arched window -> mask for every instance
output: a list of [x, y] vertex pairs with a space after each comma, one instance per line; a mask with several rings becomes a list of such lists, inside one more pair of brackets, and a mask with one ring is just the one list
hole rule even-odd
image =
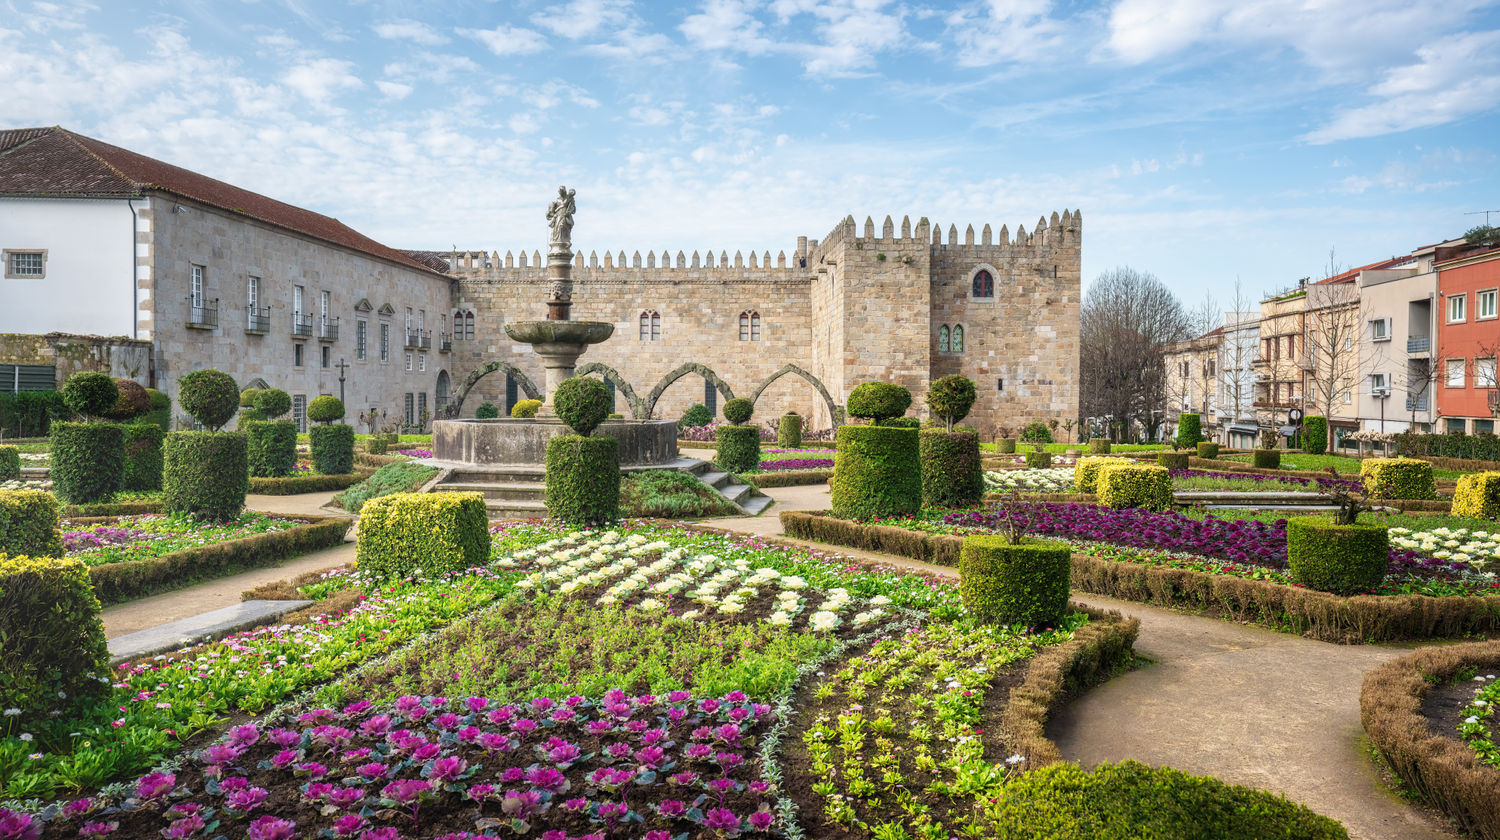
[[949, 352], [950, 344], [950, 331], [948, 326], [944, 325], [940, 327], [938, 334], [938, 348], [939, 352]]
[[992, 298], [995, 296], [993, 275], [987, 270], [981, 270], [975, 273], [972, 282], [972, 297], [979, 298]]
[[760, 341], [761, 317], [757, 311], [746, 311], [741, 313], [739, 317], [740, 335], [740, 341]]
[[960, 353], [964, 352], [964, 328], [960, 325], [956, 325], [952, 327], [951, 342], [951, 352]]
[[656, 341], [660, 339], [661, 329], [661, 317], [658, 311], [652, 310], [644, 310], [639, 317], [640, 341]]
[[473, 311], [466, 311], [463, 316], [463, 336], [465, 340], [473, 340], [475, 337], [475, 316]]

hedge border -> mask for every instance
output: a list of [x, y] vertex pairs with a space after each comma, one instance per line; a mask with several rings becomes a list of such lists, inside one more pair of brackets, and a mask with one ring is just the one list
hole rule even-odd
[[[1137, 602], [1223, 614], [1230, 619], [1337, 643], [1354, 644], [1456, 637], [1500, 630], [1500, 596], [1452, 596], [1440, 598], [1422, 595], [1342, 596], [1287, 585], [1190, 570], [1111, 560], [1075, 553], [1072, 559], [1072, 589]], [[886, 553], [939, 565], [956, 567], [963, 537], [846, 521], [809, 511], [783, 511], [780, 516], [784, 532], [799, 539]]]
[[61, 510], [62, 520], [75, 520], [83, 518], [105, 518], [132, 515], [163, 513], [164, 504], [161, 499], [150, 501], [111, 503], [103, 503], [63, 506]]
[[374, 470], [366, 470], [356, 469], [354, 472], [336, 475], [324, 475], [318, 474], [275, 477], [250, 477], [250, 494], [280, 496], [343, 490], [359, 483], [373, 474]]
[[833, 469], [811, 469], [805, 470], [772, 471], [757, 473], [739, 473], [738, 477], [758, 488], [768, 488], [822, 484], [832, 479]]
[[1423, 802], [1441, 812], [1468, 833], [1490, 840], [1500, 840], [1500, 769], [1482, 764], [1470, 747], [1456, 737], [1433, 733], [1422, 710], [1423, 698], [1433, 686], [1426, 677], [1448, 678], [1466, 666], [1489, 668], [1500, 662], [1500, 640], [1459, 645], [1425, 648], [1386, 663], [1366, 674], [1360, 696], [1361, 722], [1372, 743], [1389, 767]]

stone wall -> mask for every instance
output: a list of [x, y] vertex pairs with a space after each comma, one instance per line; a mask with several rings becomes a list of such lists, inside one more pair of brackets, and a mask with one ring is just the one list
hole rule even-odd
[[103, 371], [116, 378], [132, 379], [144, 385], [151, 386], [151, 342], [127, 338], [78, 335], [63, 333], [49, 333], [44, 335], [30, 334], [0, 334], [0, 364], [51, 366], [56, 367], [56, 385], [59, 389], [69, 376], [79, 371]]

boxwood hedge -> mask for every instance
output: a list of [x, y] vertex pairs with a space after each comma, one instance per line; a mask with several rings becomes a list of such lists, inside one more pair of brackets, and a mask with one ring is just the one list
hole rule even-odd
[[13, 445], [0, 445], [0, 482], [19, 479], [21, 467], [19, 448]]
[[1220, 448], [1220, 444], [1215, 442], [1201, 441], [1196, 446], [1196, 450], [1198, 457], [1206, 459], [1214, 459], [1218, 457]]
[[50, 437], [50, 476], [53, 482], [53, 492], [66, 504], [83, 504], [110, 501], [121, 487], [125, 470], [124, 425], [106, 422], [60, 422], [53, 422]]
[[600, 525], [619, 519], [620, 474], [618, 455], [618, 439], [611, 437], [587, 437], [580, 435], [561, 435], [548, 440], [546, 452], [546, 501], [548, 517], [576, 525]]
[[1360, 523], [1352, 525], [1336, 525], [1329, 517], [1303, 516], [1289, 518], [1286, 525], [1288, 562], [1293, 579], [1310, 588], [1337, 594], [1349, 595], [1369, 593], [1382, 582], [1389, 566], [1389, 548], [1388, 529], [1384, 524]]
[[757, 469], [761, 458], [759, 431], [758, 427], [749, 425], [721, 425], [715, 430], [716, 444], [715, 463], [726, 472], [737, 473]]
[[326, 475], [340, 475], [350, 473], [353, 469], [355, 432], [352, 426], [346, 424], [314, 425], [309, 431], [312, 456], [314, 468], [317, 472]]
[[1310, 454], [1323, 454], [1327, 451], [1328, 423], [1327, 418], [1322, 416], [1309, 416], [1304, 419], [1302, 433], [1304, 451]]
[[[257, 477], [278, 477], [290, 475], [296, 466], [297, 427], [293, 421], [249, 421], [242, 424], [246, 439], [249, 475]], [[264, 391], [257, 401], [273, 391]]]
[[237, 516], [243, 507], [249, 484], [246, 436], [237, 432], [183, 432], [170, 433], [166, 438], [164, 450], [163, 492], [164, 510], [168, 513], [182, 513], [217, 521], [226, 521]]
[[1279, 450], [1261, 448], [1253, 449], [1252, 460], [1252, 465], [1257, 468], [1266, 469], [1279, 469], [1281, 454]]
[[1114, 508], [1141, 508], [1159, 511], [1172, 510], [1174, 500], [1170, 475], [1166, 467], [1145, 465], [1113, 465], [1105, 467], [1099, 471], [1096, 490], [1099, 502], [1102, 506]]
[[1500, 470], [1462, 475], [1458, 480], [1452, 507], [1452, 516], [1459, 517], [1494, 519], [1500, 518]]
[[152, 491], [161, 489], [163, 470], [163, 445], [165, 434], [160, 427], [152, 423], [137, 423], [126, 426], [124, 432], [124, 464], [123, 489], [133, 491]]
[[964, 538], [960, 554], [960, 592], [965, 608], [981, 620], [1002, 625], [1020, 624], [1035, 627], [1054, 624], [1067, 612], [1072, 551], [1067, 544], [1042, 541], [1025, 541], [1015, 545], [1000, 535], [977, 535]]
[[1409, 500], [1436, 498], [1436, 488], [1432, 464], [1426, 461], [1410, 458], [1368, 458], [1360, 463], [1360, 473], [1365, 492], [1370, 498]]
[[0, 491], [0, 555], [28, 555], [38, 557], [62, 557], [64, 552], [59, 524], [60, 516], [58, 502], [52, 494], [38, 490]]
[[917, 430], [878, 426], [845, 425], [838, 428], [834, 472], [831, 482], [831, 499], [834, 515], [841, 519], [862, 520], [912, 514], [920, 511], [922, 496], [921, 465]]
[[30, 723], [49, 719], [53, 710], [69, 711], [108, 692], [109, 682], [106, 678], [108, 655], [99, 602], [92, 590], [87, 568], [77, 559], [0, 555], [0, 627], [7, 628], [0, 636], [0, 695], [8, 708], [20, 710], [6, 719], [12, 732], [24, 731]]
[[779, 417], [777, 439], [777, 446], [783, 448], [799, 448], [802, 444], [803, 422], [801, 416], [795, 413], [788, 413]]
[[484, 564], [489, 559], [491, 542], [488, 530], [487, 512], [483, 495], [476, 492], [453, 493], [401, 493], [371, 499], [362, 506], [357, 530], [356, 569], [382, 577], [403, 576], [420, 571], [430, 577]]
[[923, 504], [931, 506], [962, 507], [976, 504], [983, 497], [984, 481], [978, 433], [969, 431], [946, 432], [942, 428], [919, 431], [919, 451], [921, 466]]

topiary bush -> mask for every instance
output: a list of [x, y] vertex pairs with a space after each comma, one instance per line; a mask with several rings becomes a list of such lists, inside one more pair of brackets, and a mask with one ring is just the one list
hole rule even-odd
[[1328, 422], [1326, 417], [1320, 416], [1309, 416], [1304, 418], [1303, 425], [1303, 450], [1310, 454], [1322, 454], [1327, 451], [1328, 435]]
[[1370, 593], [1383, 581], [1389, 565], [1389, 548], [1388, 529], [1384, 524], [1360, 523], [1349, 525], [1336, 525], [1329, 517], [1303, 516], [1289, 518], [1286, 524], [1288, 561], [1292, 577], [1297, 582], [1314, 589], [1345, 595]]
[[920, 510], [922, 497], [921, 467], [918, 433], [914, 430], [874, 426], [844, 425], [837, 430], [834, 473], [830, 482], [832, 511], [838, 519], [863, 520], [913, 514]]
[[965, 507], [978, 503], [985, 492], [978, 433], [970, 431], [949, 432], [937, 428], [919, 431], [919, 453], [921, 468], [922, 501], [924, 505], [944, 507]]
[[492, 402], [488, 401], [484, 401], [476, 408], [475, 415], [475, 419], [494, 419], [500, 417], [500, 409]]
[[44, 491], [36, 490], [0, 490], [0, 555], [27, 555], [35, 557], [62, 557], [64, 552], [60, 526], [60, 510], [56, 497]]
[[181, 431], [168, 434], [164, 444], [163, 506], [166, 513], [181, 513], [208, 520], [221, 522], [236, 518], [243, 508], [249, 484], [249, 473], [246, 436], [242, 433]]
[[65, 383], [61, 392], [63, 403], [74, 413], [85, 419], [96, 419], [106, 416], [115, 406], [119, 399], [119, 388], [115, 381], [106, 373], [95, 371], [83, 371], [72, 374]]
[[93, 422], [58, 422], [52, 424], [50, 436], [50, 477], [53, 482], [53, 491], [65, 504], [85, 504], [111, 501], [122, 485], [125, 467], [124, 426], [115, 423]]
[[1092, 454], [1109, 454], [1112, 450], [1112, 444], [1110, 440], [1106, 438], [1090, 438], [1088, 444], [1088, 451]]
[[802, 442], [803, 422], [801, 416], [792, 412], [780, 417], [778, 422], [777, 445], [781, 448], [801, 448]]
[[1013, 438], [1000, 438], [996, 440], [996, 451], [1000, 454], [1012, 454], [1016, 452], [1017, 441]]
[[893, 418], [886, 418], [876, 421], [875, 425], [892, 428], [898, 428], [918, 430], [922, 427], [922, 423], [920, 419], [915, 417], [895, 417]]
[[1020, 436], [1021, 442], [1046, 444], [1053, 442], [1052, 434], [1046, 423], [1042, 421], [1031, 421], [1024, 428]]
[[261, 390], [254, 396], [253, 407], [267, 420], [273, 421], [291, 411], [292, 403], [290, 395], [284, 390], [275, 388]]
[[1433, 499], [1436, 495], [1436, 486], [1431, 462], [1410, 458], [1369, 458], [1361, 462], [1360, 473], [1366, 496], [1377, 499], [1420, 500]]
[[137, 423], [126, 426], [124, 430], [124, 468], [122, 486], [124, 490], [142, 492], [161, 490], [162, 486], [163, 468], [163, 446], [165, 434], [157, 425], [146, 423]]
[[575, 376], [563, 381], [552, 396], [554, 408], [559, 418], [579, 435], [587, 437], [607, 418], [613, 407], [613, 398], [605, 384], [596, 378]]
[[401, 493], [369, 499], [361, 507], [357, 529], [356, 570], [382, 578], [403, 577], [419, 573], [431, 578], [485, 564], [489, 560], [491, 541], [488, 529], [487, 508], [482, 494], [475, 492], [444, 492], [440, 493]]
[[910, 391], [905, 387], [891, 383], [872, 381], [863, 383], [852, 390], [847, 403], [847, 412], [850, 416], [867, 419], [875, 423], [903, 415], [910, 406], [912, 399]]
[[1193, 447], [1203, 439], [1201, 431], [1201, 418], [1199, 414], [1193, 413], [1184, 413], [1179, 415], [1178, 426], [1176, 440], [1178, 446], [1184, 448]]
[[1133, 460], [1121, 457], [1111, 457], [1085, 456], [1078, 459], [1075, 465], [1075, 474], [1074, 481], [1076, 492], [1083, 494], [1095, 493], [1097, 489], [1097, 480], [1099, 471], [1103, 468], [1109, 466], [1129, 466], [1135, 464]]
[[13, 445], [0, 445], [0, 482], [4, 482], [19, 479], [21, 472], [21, 464], [19, 448]]
[[1001, 535], [978, 535], [964, 537], [960, 554], [960, 593], [966, 610], [981, 621], [1006, 626], [1017, 624], [1033, 627], [1055, 625], [1066, 613], [1070, 589], [1071, 547], [1062, 543], [1029, 540], [1014, 545]]
[[117, 378], [115, 382], [118, 390], [118, 397], [115, 404], [106, 414], [109, 419], [122, 422], [130, 420], [146, 413], [150, 408], [150, 399], [145, 387], [131, 379]]
[[345, 424], [326, 424], [311, 427], [309, 431], [312, 457], [314, 468], [318, 473], [329, 475], [343, 475], [353, 472], [355, 431], [352, 426]]
[[716, 445], [715, 463], [726, 472], [738, 473], [758, 469], [761, 456], [759, 427], [747, 425], [721, 425], [715, 431]]
[[1128, 466], [1115, 465], [1107, 466], [1099, 470], [1096, 491], [1100, 505], [1112, 508], [1140, 508], [1158, 511], [1172, 510], [1174, 502], [1170, 475], [1165, 467], [1133, 464]]
[[290, 475], [295, 468], [297, 433], [296, 424], [290, 421], [250, 421], [245, 423], [243, 431], [246, 439], [249, 475], [257, 477], [277, 477]]
[[695, 403], [684, 413], [679, 421], [679, 428], [696, 428], [708, 425], [713, 421], [713, 413], [704, 405]]
[[932, 416], [943, 422], [947, 431], [952, 432], [954, 426], [968, 416], [977, 398], [977, 390], [974, 380], [956, 373], [932, 381], [924, 399]]
[[1256, 448], [1252, 454], [1252, 465], [1257, 468], [1270, 469], [1278, 469], [1280, 466], [1280, 451], [1274, 449]]
[[1451, 511], [1453, 516], [1458, 517], [1489, 519], [1500, 519], [1500, 470], [1462, 475], [1458, 480]]
[[723, 409], [723, 415], [728, 422], [737, 425], [743, 424], [749, 421], [753, 415], [754, 405], [748, 398], [735, 398], [725, 402]]
[[0, 694], [7, 708], [20, 710], [16, 713], [6, 712], [7, 730], [13, 734], [29, 730], [32, 724], [52, 720], [55, 709], [70, 720], [73, 710], [91, 705], [109, 693], [108, 653], [98, 600], [93, 591], [87, 567], [78, 559], [0, 555], [0, 626], [6, 629], [0, 636]]
[[336, 423], [346, 417], [346, 409], [342, 400], [331, 395], [320, 395], [312, 400], [308, 405], [306, 410], [307, 418], [315, 423], [326, 424]]
[[1220, 449], [1220, 443], [1202, 441], [1196, 445], [1196, 452], [1198, 457], [1206, 459], [1214, 459], [1218, 457]]
[[185, 374], [179, 383], [179, 403], [190, 416], [210, 430], [218, 430], [233, 418], [239, 402], [239, 389], [233, 378], [224, 372], [213, 369], [202, 369]]
[[618, 439], [611, 437], [596, 438], [579, 435], [562, 435], [551, 438], [547, 443], [545, 472], [547, 513], [549, 518], [575, 525], [601, 525], [616, 521], [619, 517], [620, 475], [618, 456]]
[[165, 433], [170, 431], [171, 417], [171, 400], [164, 392], [148, 388], [146, 390], [149, 407], [147, 413], [140, 418], [141, 422], [156, 425]]
[[1024, 454], [1025, 463], [1029, 469], [1047, 469], [1051, 467], [1052, 459], [1052, 454], [1043, 450], [1036, 450]]
[[253, 408], [255, 397], [260, 393], [262, 389], [252, 387], [244, 389], [240, 392], [239, 405], [242, 408]]
[[1170, 470], [1184, 470], [1188, 469], [1189, 463], [1189, 453], [1165, 452], [1157, 453], [1157, 464]]
[[531, 399], [525, 399], [517, 402], [512, 408], [510, 415], [513, 418], [534, 418], [537, 414], [543, 404], [541, 400]]

